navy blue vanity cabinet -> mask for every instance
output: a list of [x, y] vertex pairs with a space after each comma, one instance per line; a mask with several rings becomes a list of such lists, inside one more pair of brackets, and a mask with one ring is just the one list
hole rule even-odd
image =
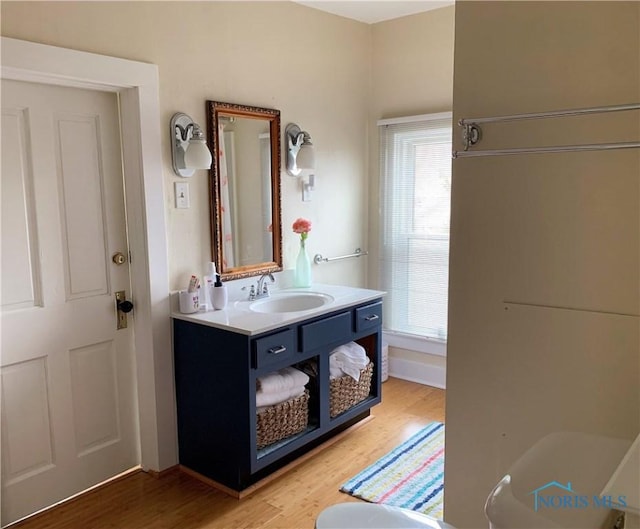
[[[174, 318], [174, 352], [180, 465], [200, 477], [204, 477], [232, 493], [242, 491], [370, 414], [370, 408], [381, 401], [381, 299], [376, 299], [255, 335], [243, 334], [201, 323]], [[308, 426], [304, 431], [260, 449], [256, 449], [256, 417], [255, 394], [257, 377], [290, 365], [299, 365], [305, 361], [313, 361], [319, 375], [306, 386], [310, 392]], [[336, 347], [354, 340], [364, 347], [374, 366], [370, 392], [367, 399], [334, 418], [329, 417], [329, 354]]]

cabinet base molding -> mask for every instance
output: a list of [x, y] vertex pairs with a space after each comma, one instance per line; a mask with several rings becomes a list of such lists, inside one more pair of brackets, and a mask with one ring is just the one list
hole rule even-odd
[[250, 495], [284, 474], [335, 443], [351, 432], [370, 422], [375, 417], [371, 415], [341, 431], [301, 456], [255, 483], [240, 491], [235, 490], [203, 475], [183, 465], [178, 465], [179, 470], [186, 474], [230, 496], [240, 500]]
[[143, 470], [152, 477], [159, 479], [169, 474], [174, 472], [179, 469], [180, 465], [177, 464], [161, 471], [158, 471], [149, 469]]

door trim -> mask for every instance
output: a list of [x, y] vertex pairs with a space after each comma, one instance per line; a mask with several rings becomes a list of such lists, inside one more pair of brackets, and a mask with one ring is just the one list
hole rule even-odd
[[138, 400], [137, 404], [140, 433], [140, 461], [143, 469], [161, 471], [177, 464], [177, 444], [175, 396], [171, 345], [168, 264], [160, 126], [158, 66], [155, 65], [1, 37], [1, 78], [113, 92], [119, 93], [127, 221], [131, 254], [132, 296], [136, 303], [135, 326], [135, 351]]

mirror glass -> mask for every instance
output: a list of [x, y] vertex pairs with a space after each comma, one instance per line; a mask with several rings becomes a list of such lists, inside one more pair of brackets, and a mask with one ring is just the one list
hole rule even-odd
[[209, 145], [214, 155], [210, 176], [212, 257], [223, 280], [227, 280], [253, 276], [282, 270], [280, 211], [280, 111], [276, 110], [212, 101], [207, 101], [207, 110]]

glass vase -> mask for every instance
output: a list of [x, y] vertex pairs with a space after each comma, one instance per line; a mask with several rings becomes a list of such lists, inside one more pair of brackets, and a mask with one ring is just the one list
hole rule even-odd
[[306, 252], [305, 241], [301, 238], [300, 244], [300, 248], [296, 262], [294, 284], [295, 287], [311, 287], [311, 267], [310, 260]]

